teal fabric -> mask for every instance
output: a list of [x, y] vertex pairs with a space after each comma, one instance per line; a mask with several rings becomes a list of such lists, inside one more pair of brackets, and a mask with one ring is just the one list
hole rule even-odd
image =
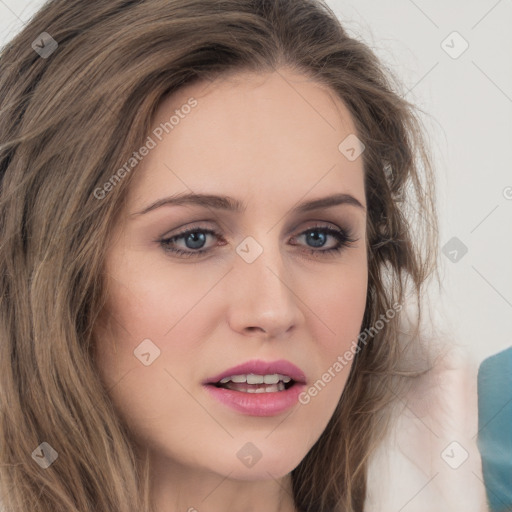
[[478, 445], [482, 459], [482, 469], [490, 508], [492, 512], [499, 512], [512, 511], [512, 347], [490, 357], [481, 363], [478, 373], [478, 400], [479, 422]]

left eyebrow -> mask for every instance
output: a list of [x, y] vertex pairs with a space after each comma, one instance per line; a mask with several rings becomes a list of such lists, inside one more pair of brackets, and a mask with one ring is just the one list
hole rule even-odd
[[294, 213], [303, 213], [323, 208], [327, 208], [344, 204], [354, 206], [365, 211], [366, 209], [358, 199], [349, 194], [340, 193], [342, 194], [338, 194], [332, 195], [302, 203], [298, 205], [291, 210]]
[[[139, 211], [130, 215], [136, 216], [143, 215], [147, 213], [163, 206], [177, 206], [191, 204], [210, 208], [236, 212], [241, 213], [245, 211], [246, 205], [241, 201], [231, 197], [207, 194], [185, 193], [163, 198], [158, 200]], [[340, 193], [304, 202], [292, 208], [292, 213], [303, 213], [323, 208], [327, 208], [339, 205], [345, 204], [357, 207], [365, 211], [366, 209], [358, 199], [349, 194]]]

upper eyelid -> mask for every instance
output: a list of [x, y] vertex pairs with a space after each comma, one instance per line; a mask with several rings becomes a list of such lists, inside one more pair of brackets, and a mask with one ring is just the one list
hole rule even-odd
[[[160, 240], [173, 240], [185, 236], [191, 232], [202, 231], [214, 235], [222, 237], [224, 235], [217, 230], [218, 229], [199, 225], [185, 228], [175, 234], [169, 235], [163, 235]], [[320, 225], [313, 225], [307, 226], [300, 230], [295, 236], [303, 234], [303, 233], [313, 229], [323, 229], [347, 233], [347, 234], [353, 230], [349, 226], [345, 227], [341, 226], [337, 227], [333, 226], [332, 223], [325, 221], [312, 221], [315, 223]], [[297, 231], [296, 227], [293, 231]]]
[[[215, 222], [219, 223], [222, 229], [220, 231], [226, 232], [232, 235], [236, 233], [236, 230], [228, 228], [225, 223], [215, 219], [215, 221], [207, 220], [200, 220], [193, 222], [191, 222], [189, 227], [175, 228], [179, 231], [172, 235], [164, 234], [162, 238], [173, 238], [189, 231], [202, 230], [208, 231], [209, 230], [214, 231], [218, 234], [223, 234], [215, 227], [210, 227], [207, 223]], [[323, 227], [341, 230], [342, 231], [349, 231], [354, 229], [357, 227], [354, 223], [347, 220], [343, 222], [330, 220], [308, 219], [310, 220], [302, 220], [294, 225], [289, 231], [297, 231], [301, 225], [305, 225], [304, 230], [309, 229], [314, 226], [307, 225], [310, 223], [322, 225], [317, 227]]]
[[[293, 235], [293, 238], [300, 236], [309, 231], [317, 229], [327, 231], [331, 231], [334, 233], [340, 233], [355, 241], [359, 241], [359, 239], [351, 227], [336, 227], [325, 225], [326, 221], [315, 221], [316, 223], [322, 225], [310, 225], [298, 231], [296, 235]], [[218, 239], [224, 239], [223, 235], [215, 228], [210, 228], [199, 225], [186, 228], [179, 232], [170, 236], [164, 236], [158, 241], [163, 242], [168, 242], [182, 239], [188, 234], [192, 232], [201, 231], [211, 235]], [[329, 232], [330, 236], [335, 237], [335, 235]]]

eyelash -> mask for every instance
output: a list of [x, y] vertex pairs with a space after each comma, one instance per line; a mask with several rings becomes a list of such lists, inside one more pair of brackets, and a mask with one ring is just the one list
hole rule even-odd
[[[328, 249], [306, 249], [305, 251], [315, 256], [319, 253], [326, 256], [331, 255], [335, 255], [343, 250], [344, 248], [349, 247], [358, 240], [353, 238], [350, 230], [342, 230], [334, 229], [324, 226], [315, 226], [309, 228], [298, 235], [299, 236], [312, 232], [318, 232], [333, 236], [338, 242], [338, 246]], [[210, 251], [212, 249], [202, 249], [185, 251], [181, 249], [170, 248], [170, 244], [187, 236], [192, 233], [200, 233], [213, 235], [218, 239], [222, 239], [221, 234], [214, 230], [210, 229], [205, 229], [198, 227], [194, 227], [189, 229], [171, 237], [158, 240], [165, 252], [174, 254], [180, 257], [196, 257], [201, 255]]]

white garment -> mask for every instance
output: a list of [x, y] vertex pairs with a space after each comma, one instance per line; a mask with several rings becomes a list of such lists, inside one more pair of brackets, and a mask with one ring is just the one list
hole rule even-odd
[[471, 364], [468, 355], [460, 349], [452, 351], [439, 362], [431, 373], [420, 377], [404, 400], [404, 408], [386, 441], [378, 450], [370, 465], [368, 479], [367, 501], [364, 512], [489, 512], [483, 480], [480, 455], [477, 447], [478, 417], [477, 386], [477, 367]]

